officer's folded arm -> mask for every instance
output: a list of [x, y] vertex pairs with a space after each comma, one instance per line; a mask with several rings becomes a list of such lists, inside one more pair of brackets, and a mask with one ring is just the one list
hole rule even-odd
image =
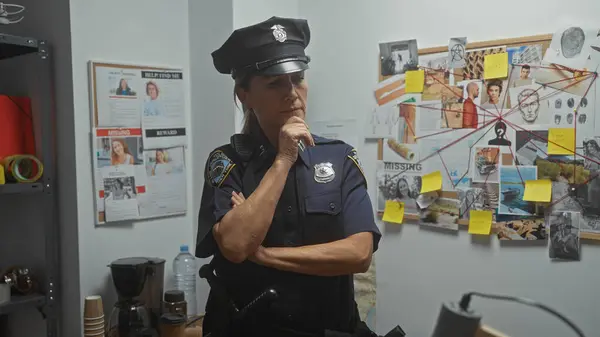
[[[212, 232], [218, 247], [225, 258], [234, 263], [240, 263], [244, 261], [251, 255], [255, 253], [263, 241], [268, 231], [273, 218], [276, 206], [286, 181], [291, 164], [284, 160], [276, 159], [259, 184], [255, 191], [240, 205], [228, 211], [213, 227]], [[240, 188], [233, 188], [232, 191], [240, 191]]]
[[261, 246], [249, 259], [254, 262], [265, 266], [287, 271], [319, 276], [333, 276], [353, 274], [366, 272], [370, 266], [373, 252], [373, 234], [370, 232], [361, 232], [340, 240], [322, 244], [294, 247], [276, 247], [266, 248]]
[[[249, 260], [259, 264], [281, 270], [319, 276], [333, 276], [353, 274], [366, 272], [370, 266], [373, 253], [377, 248], [381, 235], [374, 221], [372, 206], [367, 189], [367, 182], [359, 162], [355, 149], [351, 149], [347, 154], [343, 169], [344, 173], [344, 179], [341, 190], [343, 197], [342, 218], [341, 222], [346, 236], [342, 239], [320, 244], [295, 247], [267, 247], [259, 246], [255, 253], [249, 256]], [[245, 201], [239, 202], [233, 201], [238, 205], [244, 206]]]

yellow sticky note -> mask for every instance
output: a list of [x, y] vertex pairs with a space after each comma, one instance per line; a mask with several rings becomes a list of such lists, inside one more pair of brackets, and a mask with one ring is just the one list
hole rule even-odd
[[415, 71], [408, 71], [404, 74], [406, 75], [405, 80], [406, 85], [405, 86], [405, 93], [422, 93], [424, 90], [424, 83], [425, 77], [424, 70], [417, 70]]
[[486, 55], [484, 59], [484, 79], [489, 79], [504, 78], [508, 76], [508, 53], [501, 53], [497, 54]]
[[491, 231], [492, 223], [492, 212], [490, 211], [471, 210], [470, 212], [469, 227], [468, 232], [471, 234], [485, 235], [489, 235]]
[[384, 222], [395, 223], [401, 224], [403, 222], [404, 212], [404, 203], [402, 202], [391, 200], [386, 200], [384, 212], [382, 219]]
[[552, 182], [548, 179], [542, 179], [538, 180], [530, 180], [525, 182], [525, 189], [524, 193], [523, 200], [527, 201], [540, 202], [550, 202], [552, 194]]
[[422, 178], [422, 185], [420, 193], [424, 193], [441, 190], [442, 188], [442, 176], [440, 171], [437, 171], [432, 173], [424, 175]]
[[553, 155], [573, 155], [575, 152], [575, 128], [550, 128], [548, 136], [548, 154]]

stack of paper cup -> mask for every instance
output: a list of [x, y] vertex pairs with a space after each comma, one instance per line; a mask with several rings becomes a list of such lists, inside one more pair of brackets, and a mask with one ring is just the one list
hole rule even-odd
[[84, 337], [103, 337], [105, 334], [105, 324], [103, 307], [102, 300], [101, 296], [88, 296], [85, 298], [84, 311]]

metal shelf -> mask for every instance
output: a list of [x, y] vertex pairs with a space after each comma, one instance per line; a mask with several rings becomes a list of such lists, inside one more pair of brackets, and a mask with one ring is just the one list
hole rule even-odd
[[19, 56], [37, 52], [39, 51], [39, 46], [37, 40], [32, 38], [23, 37], [0, 33], [0, 60]]
[[28, 308], [38, 308], [42, 307], [45, 303], [46, 299], [45, 295], [37, 294], [21, 296], [16, 295], [12, 296], [11, 301], [7, 303], [0, 304], [0, 316], [5, 315]]
[[[27, 308], [36, 308], [41, 311], [45, 319], [46, 337], [58, 337], [58, 324], [60, 312], [57, 300], [60, 295], [59, 279], [60, 271], [59, 244], [60, 240], [57, 214], [57, 201], [54, 192], [55, 173], [56, 137], [55, 123], [56, 119], [55, 93], [53, 72], [52, 47], [44, 40], [10, 35], [0, 33], [0, 58], [5, 82], [0, 82], [3, 94], [14, 95], [27, 95], [31, 100], [31, 110], [38, 155], [44, 166], [44, 175], [37, 183], [10, 184], [0, 185], [0, 199], [4, 195], [11, 196], [18, 195], [36, 197], [31, 199], [44, 220], [39, 223], [37, 230], [43, 235], [44, 249], [43, 277], [39, 280], [41, 287], [49, 296], [38, 294], [26, 296], [14, 296], [11, 302], [0, 305], [0, 336], [7, 335], [3, 331], [11, 318], [10, 313]], [[16, 77], [19, 81], [12, 81]]]
[[0, 195], [7, 194], [27, 194], [38, 193], [43, 192], [43, 183], [22, 183], [14, 184], [8, 183], [0, 185]]

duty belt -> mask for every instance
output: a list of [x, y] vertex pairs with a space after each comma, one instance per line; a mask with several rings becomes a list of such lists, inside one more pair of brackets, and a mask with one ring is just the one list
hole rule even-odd
[[[217, 276], [211, 262], [202, 266], [199, 271], [199, 276], [207, 280], [212, 292], [219, 303], [217, 312], [213, 313], [217, 323], [212, 327], [212, 331], [204, 336], [207, 337], [228, 337], [230, 332], [230, 327], [234, 327], [241, 323], [247, 314], [258, 308], [266, 306], [279, 296], [276, 290], [272, 288], [267, 289], [244, 307], [240, 309], [235, 304], [224, 286]], [[369, 329], [364, 322], [360, 322], [355, 332], [351, 333], [326, 330], [321, 334], [317, 334], [313, 335], [282, 328], [280, 332], [299, 336], [316, 337], [376, 337], [378, 336]], [[401, 337], [406, 336], [404, 332], [398, 325], [383, 337]]]
[[199, 271], [199, 276], [206, 279], [218, 302], [222, 304], [215, 316], [218, 317], [218, 323], [209, 334], [204, 337], [224, 337], [228, 336], [229, 327], [234, 326], [241, 322], [248, 313], [257, 308], [266, 305], [278, 297], [278, 292], [274, 289], [270, 288], [266, 290], [245, 306], [240, 310], [231, 299], [225, 287], [214, 272], [214, 268], [211, 263], [202, 266]]

